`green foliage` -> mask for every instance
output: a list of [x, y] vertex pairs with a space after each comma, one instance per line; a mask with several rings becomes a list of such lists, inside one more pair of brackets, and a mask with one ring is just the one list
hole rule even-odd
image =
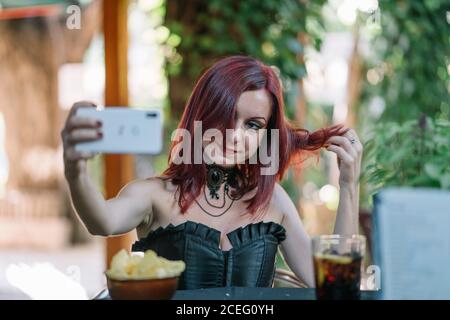
[[450, 104], [449, 95], [450, 77], [446, 67], [450, 64], [450, 46], [449, 27], [446, 16], [448, 9], [448, 1], [444, 0], [404, 1], [380, 1], [380, 10], [381, 34], [375, 38], [373, 44], [378, 60], [375, 70], [382, 79], [377, 87], [378, 93], [386, 100], [386, 109], [382, 116], [385, 121], [393, 120], [401, 122], [412, 118], [416, 118], [423, 113], [431, 116], [436, 115], [440, 118], [449, 119], [450, 113]]
[[441, 119], [435, 120], [429, 117], [423, 116], [418, 120], [408, 120], [401, 124], [394, 122], [379, 123], [371, 140], [367, 143], [365, 151], [369, 161], [365, 169], [365, 178], [372, 187], [372, 193], [376, 192], [379, 188], [389, 186], [429, 187], [450, 189], [450, 121]]
[[[364, 135], [364, 140], [368, 141], [365, 151], [361, 203], [366, 207], [371, 205], [371, 195], [382, 187], [391, 186], [450, 188], [450, 128], [448, 120], [450, 116], [450, 102], [449, 98], [450, 78], [447, 69], [450, 62], [450, 46], [449, 27], [445, 17], [449, 1], [441, 0], [407, 1], [380, 1], [380, 28], [371, 41], [371, 54], [366, 62], [366, 67], [370, 73], [367, 77], [369, 81], [364, 83], [359, 114], [359, 122], [361, 127], [372, 133], [368, 136]], [[375, 95], [384, 100], [385, 108], [380, 117], [372, 116], [368, 108], [369, 102]]]

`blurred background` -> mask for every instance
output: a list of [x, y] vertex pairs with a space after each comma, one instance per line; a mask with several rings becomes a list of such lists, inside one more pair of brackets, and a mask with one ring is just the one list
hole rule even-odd
[[[112, 254], [134, 241], [135, 233], [107, 240], [89, 235], [72, 210], [64, 176], [60, 132], [72, 103], [81, 100], [90, 100], [99, 104], [162, 109], [165, 119], [165, 151], [159, 156], [136, 155], [132, 156], [101, 155], [90, 161], [88, 169], [106, 198], [114, 197], [128, 181], [161, 173], [166, 167], [170, 134], [177, 124], [195, 81], [204, 69], [220, 58], [231, 54], [248, 54], [279, 68], [283, 82], [287, 116], [300, 126], [312, 130], [340, 122], [355, 128], [365, 145], [360, 197], [361, 233], [368, 235], [370, 246], [372, 195], [385, 186], [405, 186], [450, 189], [450, 101], [449, 6], [445, 0], [403, 1], [351, 0], [247, 0], [243, 1], [199, 0], [118, 0], [114, 1], [86, 0], [0, 0], [0, 299], [23, 297], [64, 297], [59, 288], [70, 285], [74, 293], [91, 297], [106, 285], [103, 273]], [[291, 168], [282, 184], [291, 196], [310, 235], [332, 232], [339, 194], [337, 161], [331, 153], [322, 153], [300, 165]], [[287, 268], [280, 257], [277, 267]], [[60, 281], [44, 281], [46, 276]]]

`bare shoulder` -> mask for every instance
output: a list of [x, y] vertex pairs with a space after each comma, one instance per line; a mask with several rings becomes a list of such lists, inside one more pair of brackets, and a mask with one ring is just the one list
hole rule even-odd
[[283, 187], [278, 183], [276, 183], [274, 189], [271, 201], [273, 205], [281, 209], [287, 200], [291, 201], [290, 197], [289, 196]]
[[135, 188], [138, 189], [137, 193], [139, 197], [142, 197], [149, 209], [148, 211], [152, 214], [147, 214], [137, 228], [138, 237], [140, 238], [148, 233], [154, 223], [158, 223], [166, 221], [170, 216], [174, 202], [174, 196], [176, 188], [170, 180], [164, 179], [160, 176], [153, 176], [148, 178], [135, 180], [133, 182]]
[[163, 214], [164, 215], [172, 213], [171, 207], [172, 209], [175, 199], [175, 195], [178, 187], [174, 185], [170, 179], [164, 179], [160, 176], [155, 176], [146, 179], [141, 182], [145, 184], [145, 188], [147, 192], [147, 195], [150, 195], [153, 209], [159, 215]]
[[158, 177], [151, 177], [149, 178], [142, 178], [133, 180], [128, 183], [124, 186], [120, 192], [121, 195], [144, 195], [148, 196], [157, 191], [160, 187], [160, 183]]
[[296, 216], [298, 216], [298, 212], [296, 207], [294, 203], [291, 198], [283, 187], [278, 183], [276, 183], [275, 186], [271, 202], [272, 202], [272, 204], [276, 209], [282, 213], [283, 217], [295, 215]]
[[154, 195], [153, 198], [157, 199], [161, 196], [168, 194], [172, 194], [176, 191], [176, 187], [170, 180], [164, 179], [160, 176], [155, 175], [155, 176], [150, 177], [143, 179], [139, 179], [135, 180], [136, 186], [146, 192], [146, 193], [150, 191]]
[[167, 192], [167, 183], [158, 176], [151, 176], [153, 177], [135, 179], [126, 184], [119, 192], [118, 197], [123, 198], [132, 198], [139, 201], [143, 201], [151, 205]]
[[149, 188], [156, 192], [160, 191], [162, 192], [165, 188], [166, 183], [165, 182], [160, 176], [155, 175], [155, 176], [150, 177], [140, 180], [147, 185], [147, 188]]

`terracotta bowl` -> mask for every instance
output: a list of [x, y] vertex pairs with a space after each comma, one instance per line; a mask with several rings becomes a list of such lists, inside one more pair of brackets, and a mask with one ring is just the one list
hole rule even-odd
[[178, 286], [178, 277], [159, 279], [137, 280], [115, 280], [106, 276], [108, 289], [111, 299], [116, 300], [168, 300], [172, 298]]

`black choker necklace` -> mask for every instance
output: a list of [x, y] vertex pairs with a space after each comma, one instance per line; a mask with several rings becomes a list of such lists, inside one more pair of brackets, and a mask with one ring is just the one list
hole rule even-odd
[[239, 173], [237, 169], [233, 167], [234, 168], [226, 168], [215, 165], [207, 165], [207, 186], [209, 190], [210, 197], [213, 199], [219, 199], [219, 196], [217, 192], [220, 188], [220, 187], [225, 181], [224, 192], [228, 193], [230, 185], [234, 185], [236, 182], [236, 177]]
[[207, 170], [206, 185], [209, 190], [209, 197], [214, 200], [219, 200], [220, 198], [218, 191], [223, 183], [224, 185], [223, 200], [223, 204], [218, 206], [211, 203], [208, 199], [205, 188], [204, 189], [204, 194], [206, 202], [212, 207], [219, 209], [224, 209], [226, 202], [226, 196], [232, 200], [230, 205], [222, 212], [217, 214], [212, 214], [206, 210], [196, 201], [200, 208], [207, 214], [214, 217], [219, 217], [226, 213], [231, 207], [235, 200], [241, 199], [242, 194], [238, 195], [238, 197], [230, 195], [230, 187], [235, 189], [239, 187], [239, 184], [245, 183], [245, 180], [240, 170], [236, 167], [228, 168], [213, 164], [211, 165], [206, 165]]

